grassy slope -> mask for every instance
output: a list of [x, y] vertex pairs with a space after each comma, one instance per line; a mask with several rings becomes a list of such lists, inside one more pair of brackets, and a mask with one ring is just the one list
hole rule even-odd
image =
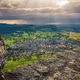
[[3, 71], [6, 72], [10, 72], [10, 71], [15, 69], [19, 67], [21, 67], [25, 65], [31, 64], [40, 60], [47, 60], [47, 57], [54, 56], [58, 55], [54, 53], [55, 54], [45, 53], [47, 54], [37, 55], [36, 55], [28, 57], [27, 56], [19, 57], [15, 60], [12, 59], [14, 58], [9, 59], [9, 62], [8, 60], [4, 67]]
[[22, 42], [28, 39], [33, 39], [33, 40], [41, 38], [40, 39], [42, 38], [47, 39], [55, 39], [53, 38], [58, 37], [60, 40], [60, 38], [65, 40], [66, 38], [66, 40], [69, 39], [76, 40], [80, 41], [80, 33], [74, 32], [69, 32], [65, 31], [59, 32], [43, 32], [40, 31], [36, 32], [28, 33], [24, 32], [20, 34], [21, 33], [13, 33], [13, 35], [9, 37], [4, 37], [5, 43], [7, 46], [11, 46], [15, 43], [18, 42]]

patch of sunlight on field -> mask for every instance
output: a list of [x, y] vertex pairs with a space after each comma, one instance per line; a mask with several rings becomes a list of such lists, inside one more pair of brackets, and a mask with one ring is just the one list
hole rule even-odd
[[71, 31], [69, 37], [74, 40], [80, 40], [80, 33], [72, 32]]

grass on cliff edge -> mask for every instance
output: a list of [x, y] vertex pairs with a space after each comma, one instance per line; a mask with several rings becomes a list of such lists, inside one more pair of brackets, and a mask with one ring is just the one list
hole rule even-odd
[[12, 70], [16, 69], [25, 65], [31, 64], [40, 60], [47, 60], [48, 58], [46, 57], [55, 56], [58, 54], [54, 54], [46, 53], [44, 54], [38, 55], [34, 55], [29, 57], [25, 56], [16, 58], [15, 60], [12, 58], [9, 59], [5, 65], [3, 71], [6, 72], [11, 72]]

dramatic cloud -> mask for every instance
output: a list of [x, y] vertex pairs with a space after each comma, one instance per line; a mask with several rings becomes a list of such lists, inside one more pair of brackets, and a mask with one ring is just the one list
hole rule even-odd
[[[80, 19], [80, 0], [0, 0], [0, 20], [5, 20], [5, 21], [2, 22], [8, 21], [7, 20], [13, 20], [12, 22], [14, 23], [14, 19], [15, 21], [18, 20], [24, 20], [20, 23], [24, 22], [23, 23], [25, 22], [28, 23], [26, 22], [31, 23], [41, 23], [39, 24], [43, 23], [41, 24], [46, 23], [44, 24], [49, 23], [79, 23]], [[1, 21], [0, 21], [1, 24], [2, 21]]]

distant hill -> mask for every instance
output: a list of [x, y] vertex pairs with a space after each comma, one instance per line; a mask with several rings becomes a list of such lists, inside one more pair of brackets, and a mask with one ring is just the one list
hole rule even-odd
[[22, 24], [19, 25], [15, 24], [14, 25], [10, 24], [0, 24], [0, 34], [10, 34], [18, 31], [22, 32], [20, 31], [24, 32], [22, 31], [29, 32], [42, 31], [53, 31], [66, 30], [78, 32], [80, 32], [80, 24], [70, 25], [72, 24], [64, 25], [39, 25], [25, 24], [20, 25]]

